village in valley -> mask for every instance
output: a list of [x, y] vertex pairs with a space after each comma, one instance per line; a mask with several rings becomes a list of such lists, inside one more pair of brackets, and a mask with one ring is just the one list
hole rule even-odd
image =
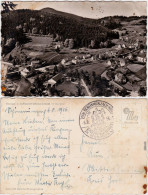
[[[43, 10], [37, 17], [30, 16], [27, 22], [22, 20], [16, 23], [15, 29], [22, 32], [30, 40], [22, 44], [17, 40], [15, 38], [6, 36], [2, 32], [2, 44], [4, 51], [2, 54], [2, 89], [3, 95], [8, 96], [76, 96], [103, 96], [108, 97], [112, 96], [133, 97], [146, 95], [146, 55], [147, 51], [146, 42], [146, 16], [136, 17], [111, 17], [101, 18], [97, 22], [106, 29], [112, 21], [118, 25], [110, 30], [116, 35], [111, 38], [99, 41], [99, 45], [92, 38], [86, 43], [79, 45], [74, 43], [77, 41], [72, 37], [65, 38], [61, 37], [60, 33], [53, 33], [48, 29], [53, 27], [51, 26], [47, 26], [39, 29], [36, 23], [40, 23], [41, 27], [44, 21], [48, 11]], [[5, 13], [2, 17], [4, 24], [6, 17], [10, 17], [10, 13]], [[66, 17], [61, 15], [58, 20], [59, 26], [63, 24], [61, 17]]]

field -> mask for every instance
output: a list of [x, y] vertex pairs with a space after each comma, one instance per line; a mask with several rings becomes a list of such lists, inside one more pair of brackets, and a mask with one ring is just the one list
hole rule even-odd
[[79, 71], [83, 70], [84, 71], [88, 71], [90, 74], [94, 71], [97, 75], [101, 75], [105, 70], [107, 68], [107, 64], [102, 62], [103, 63], [100, 62], [96, 62], [98, 63], [93, 63], [89, 65], [84, 66], [80, 68], [79, 67]]
[[28, 56], [32, 58], [35, 57], [33, 58], [38, 58], [40, 56], [44, 56], [44, 54], [48, 53], [50, 58], [50, 55], [54, 54], [57, 52], [52, 52], [51, 50], [51, 46], [53, 42], [53, 39], [51, 37], [39, 36], [30, 36], [28, 37], [32, 39], [31, 40], [28, 44], [27, 42], [23, 47], [23, 50]]
[[30, 37], [32, 41], [26, 44], [26, 46], [43, 46], [48, 47], [46, 46], [51, 46], [52, 42], [53, 42], [53, 38], [52, 38], [48, 36], [49, 37], [45, 36], [47, 37], [43, 36], [28, 36]]
[[37, 36], [31, 36], [29, 37], [33, 40], [32, 41], [24, 45], [23, 51], [24, 51], [29, 57], [38, 59], [42, 61], [45, 61], [47, 65], [53, 64], [57, 64], [60, 63], [63, 58], [71, 58], [76, 55], [72, 53], [72, 51], [68, 49], [64, 52], [60, 53], [58, 53], [55, 51], [53, 45], [54, 47], [55, 43], [51, 37]]

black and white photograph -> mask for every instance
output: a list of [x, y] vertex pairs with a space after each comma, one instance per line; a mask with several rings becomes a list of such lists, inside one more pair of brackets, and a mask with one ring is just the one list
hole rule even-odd
[[73, 97], [139, 97], [146, 96], [147, 92], [147, 65], [146, 67], [147, 59], [147, 1], [96, 1], [98, 2], [86, 1], [77, 2], [71, 1], [51, 1], [38, 2], [32, 1], [3, 1], [1, 5], [1, 90], [3, 96], [37, 96], [62, 97], [66, 96]]

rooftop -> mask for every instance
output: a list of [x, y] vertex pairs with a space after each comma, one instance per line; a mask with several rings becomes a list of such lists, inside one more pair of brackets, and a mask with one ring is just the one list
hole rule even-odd
[[138, 57], [146, 58], [146, 53], [140, 53], [139, 52]]
[[142, 69], [143, 67], [143, 65], [135, 64], [131, 64], [128, 66], [127, 67], [130, 71], [135, 73]]
[[64, 76], [62, 75], [64, 74], [60, 73], [58, 74], [57, 74], [51, 78], [53, 80], [57, 82], [59, 80]]

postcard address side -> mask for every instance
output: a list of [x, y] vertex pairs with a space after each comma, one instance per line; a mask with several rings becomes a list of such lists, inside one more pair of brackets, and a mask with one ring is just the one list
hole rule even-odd
[[101, 100], [95, 99], [20, 99], [13, 99], [7, 98], [1, 100], [1, 193], [19, 193], [23, 194], [28, 193], [49, 193], [58, 194], [58, 193], [67, 194], [80, 193], [91, 194], [89, 193], [98, 194], [104, 193], [109, 194], [115, 193], [126, 194], [142, 194], [146, 192], [146, 175], [145, 171], [146, 161], [146, 148], [145, 148], [147, 129], [147, 102], [144, 98], [139, 100], [133, 99], [120, 99], [116, 100], [110, 99]]

